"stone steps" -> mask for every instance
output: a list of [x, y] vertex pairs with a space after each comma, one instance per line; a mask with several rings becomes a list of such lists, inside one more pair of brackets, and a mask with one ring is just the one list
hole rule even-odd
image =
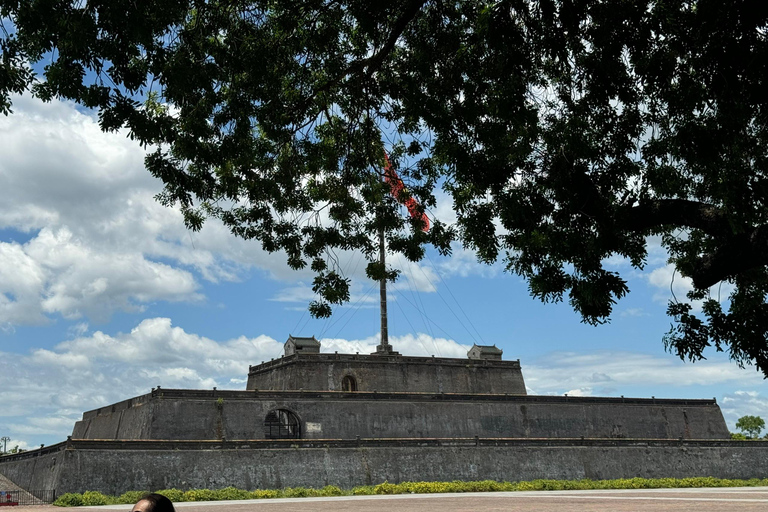
[[13, 501], [17, 501], [26, 505], [41, 505], [46, 503], [41, 500], [8, 479], [0, 472], [0, 502], [5, 501], [6, 499], [6, 491], [11, 491]]

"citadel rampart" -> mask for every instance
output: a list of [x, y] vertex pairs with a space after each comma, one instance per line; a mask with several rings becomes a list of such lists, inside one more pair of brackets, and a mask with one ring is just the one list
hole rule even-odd
[[250, 367], [246, 390], [321, 390], [340, 391], [345, 377], [353, 377], [357, 391], [367, 391], [494, 394], [498, 393], [527, 394], [519, 360], [504, 360], [414, 357], [396, 355], [318, 354], [294, 354]]
[[74, 426], [73, 439], [166, 439], [171, 440], [264, 439], [264, 419], [273, 410], [288, 410], [300, 421], [300, 439], [398, 438], [463, 437], [576, 438], [727, 439], [729, 434], [719, 408], [714, 400], [679, 400], [579, 397], [457, 394], [302, 391], [243, 391], [158, 389], [151, 393], [83, 414], [83, 419]]
[[603, 479], [639, 477], [648, 478], [710, 476], [725, 478], [751, 478], [768, 474], [768, 443], [728, 441], [693, 441], [618, 439], [609, 440], [555, 439], [471, 439], [277, 440], [243, 441], [70, 441], [48, 448], [40, 455], [38, 450], [0, 458], [0, 473], [22, 486], [32, 478], [37, 486], [46, 477], [57, 493], [97, 490], [108, 494], [119, 494], [129, 490], [175, 488], [222, 488], [230, 485], [246, 489], [336, 485], [344, 488], [387, 481], [483, 480], [516, 481], [543, 478], [566, 479]]
[[413, 480], [504, 480], [713, 476], [733, 479], [764, 476], [768, 470], [768, 443], [732, 442], [716, 400], [686, 400], [526, 395], [519, 361], [503, 361], [497, 347], [473, 346], [466, 359], [405, 357], [383, 348], [374, 355], [321, 354], [315, 338], [289, 338], [290, 355], [250, 368], [246, 391], [152, 389], [150, 393], [84, 413], [67, 442], [47, 448], [0, 458], [0, 472], [23, 488], [53, 488], [57, 493], [93, 490], [116, 494], [129, 490], [170, 488], [218, 488], [232, 485], [246, 489], [336, 485], [341, 487]]

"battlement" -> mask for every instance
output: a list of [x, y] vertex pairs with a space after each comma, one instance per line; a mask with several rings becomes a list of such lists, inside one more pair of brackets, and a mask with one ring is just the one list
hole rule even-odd
[[520, 360], [449, 358], [433, 356], [429, 357], [407, 356], [396, 354], [391, 355], [363, 354], [342, 354], [337, 353], [296, 353], [254, 365], [249, 365], [249, 375], [260, 372], [269, 370], [282, 365], [289, 364], [299, 361], [312, 361], [316, 362], [325, 361], [354, 361], [378, 363], [409, 364], [434, 364], [460, 366], [466, 367], [470, 365], [475, 366], [490, 366], [512, 368], [520, 368]]
[[510, 394], [494, 394], [304, 390], [198, 390], [157, 388], [148, 394], [85, 413], [73, 430], [72, 439], [113, 439], [197, 440], [270, 438], [264, 430], [272, 411], [283, 411], [295, 419], [295, 439], [416, 438], [445, 437], [570, 438], [726, 439], [730, 436], [714, 399], [682, 399], [546, 396]]
[[526, 394], [525, 386], [519, 360], [479, 359], [404, 356], [397, 354], [380, 355], [325, 353], [293, 353], [249, 368], [247, 390], [292, 390], [305, 389], [339, 391], [366, 391], [472, 393], [497, 393]]

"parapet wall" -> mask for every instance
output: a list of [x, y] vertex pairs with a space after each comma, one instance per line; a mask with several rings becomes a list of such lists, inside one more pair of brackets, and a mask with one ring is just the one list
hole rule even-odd
[[147, 439], [151, 437], [151, 427], [153, 407], [152, 403], [153, 393], [136, 397], [94, 410], [83, 413], [83, 419], [75, 424], [72, 435], [76, 439]]
[[715, 400], [677, 400], [499, 395], [479, 395], [416, 393], [347, 393], [339, 392], [162, 390], [135, 399], [130, 408], [106, 407], [86, 413], [75, 426], [72, 437], [76, 439], [253, 440], [264, 438], [264, 420], [269, 412], [278, 409], [290, 411], [300, 422], [302, 439], [409, 438], [454, 438], [478, 436], [492, 438], [577, 438], [728, 439], [730, 434]]
[[[410, 439], [406, 440], [339, 441], [184, 442], [128, 441], [71, 441], [67, 449], [58, 453], [54, 488], [58, 494], [91, 490], [117, 495], [129, 490], [176, 488], [180, 489], [237, 487], [247, 489], [335, 485], [344, 488], [360, 485], [408, 481], [485, 480], [512, 481], [539, 479], [604, 479], [642, 477], [650, 478], [711, 476], [722, 478], [743, 478], [764, 477], [768, 470], [768, 443], [722, 441], [615, 440]], [[0, 457], [0, 472], [16, 483], [36, 478], [29, 473], [41, 471], [29, 465], [22, 467], [19, 460], [6, 462]], [[50, 453], [42, 471], [50, 472]]]
[[0, 473], [23, 489], [29, 491], [54, 490], [58, 488], [62, 470], [65, 466], [65, 450], [67, 443], [63, 442], [48, 447], [0, 457]]
[[296, 354], [250, 367], [246, 390], [319, 390], [342, 391], [342, 379], [348, 376], [353, 378], [359, 391], [454, 393], [494, 393], [527, 394], [519, 361], [413, 357], [394, 355], [323, 354]]

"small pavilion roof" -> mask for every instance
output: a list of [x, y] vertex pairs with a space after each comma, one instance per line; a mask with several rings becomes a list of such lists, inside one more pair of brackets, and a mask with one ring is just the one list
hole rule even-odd
[[493, 345], [480, 345], [474, 344], [473, 348], [478, 348], [481, 353], [488, 354], [501, 355], [504, 351]]
[[314, 347], [319, 348], [321, 344], [318, 340], [316, 340], [314, 336], [310, 337], [295, 337], [289, 334], [289, 337], [287, 341], [292, 341], [296, 347]]

